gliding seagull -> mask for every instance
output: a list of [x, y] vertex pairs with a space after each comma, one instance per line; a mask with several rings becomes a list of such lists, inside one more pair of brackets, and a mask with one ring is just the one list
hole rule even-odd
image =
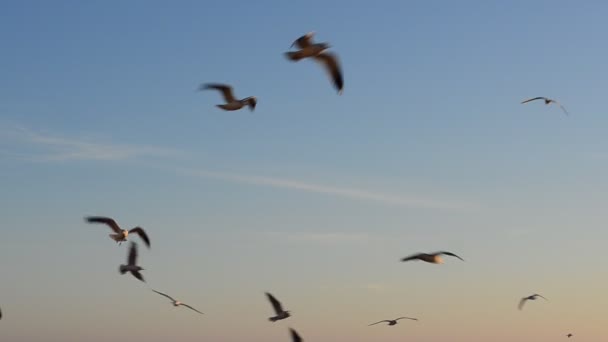
[[182, 306], [186, 307], [201, 314], [203, 314], [203, 313], [192, 307], [175, 299], [168, 295], [152, 289], [152, 291], [161, 295], [169, 299], [173, 302], [173, 306], [177, 307], [181, 305]]
[[547, 300], [546, 298], [539, 294], [534, 294], [527, 297], [523, 297], [520, 301], [518, 306], [519, 310], [522, 310], [524, 305], [527, 300], [535, 300], [539, 297], [544, 299]]
[[528, 99], [521, 102], [521, 104], [525, 104], [525, 103], [537, 100], [544, 100], [545, 104], [548, 105], [552, 103], [557, 103], [567, 116], [569, 114], [566, 110], [558, 101], [544, 97], [536, 97], [534, 98]]
[[465, 261], [457, 255], [453, 253], [445, 251], [439, 251], [441, 252], [430, 253], [432, 254], [423, 253], [419, 253], [400, 259], [404, 262], [412, 260], [421, 260], [429, 263], [442, 264], [444, 260], [439, 255], [446, 255], [450, 256], [455, 257], [463, 261]]
[[257, 98], [253, 96], [238, 100], [235, 97], [231, 86], [223, 84], [204, 84], [200, 86], [199, 90], [204, 90], [213, 89], [221, 91], [225, 101], [226, 101], [226, 104], [218, 105], [215, 105], [223, 110], [230, 111], [238, 110], [247, 105], [253, 112], [257, 104]]
[[301, 50], [286, 52], [285, 55], [289, 60], [296, 62], [305, 58], [314, 58], [314, 60], [322, 64], [331, 77], [335, 87], [338, 91], [338, 94], [342, 94], [344, 84], [342, 72], [336, 55], [325, 51], [332, 46], [325, 42], [319, 43], [313, 43], [312, 39], [315, 33], [314, 32], [310, 32], [295, 40], [292, 44], [292, 48], [296, 44]]
[[394, 320], [384, 320], [368, 325], [370, 326], [378, 324], [383, 322], [387, 322], [389, 327], [390, 326], [396, 325], [398, 320], [403, 319], [415, 320], [415, 321], [419, 320], [417, 318], [401, 317]]
[[128, 260], [127, 265], [120, 265], [119, 270], [120, 274], [124, 274], [129, 271], [133, 276], [140, 280], [140, 281], [145, 282], [143, 277], [140, 272], [143, 268], [137, 265], [137, 243], [131, 242], [128, 256]]
[[267, 292], [265, 293], [272, 305], [275, 312], [275, 316], [269, 318], [270, 321], [275, 322], [279, 320], [285, 319], [291, 316], [289, 311], [287, 311], [283, 310], [281, 303], [271, 294]]
[[134, 233], [139, 235], [142, 239], [148, 248], [150, 248], [150, 241], [145, 231], [140, 227], [136, 227], [130, 230], [125, 230], [120, 228], [114, 219], [107, 217], [85, 217], [86, 221], [90, 223], [101, 223], [105, 224], [111, 228], [115, 233], [109, 235], [112, 239], [116, 241], [119, 245], [123, 242], [127, 241], [127, 238], [130, 233]]

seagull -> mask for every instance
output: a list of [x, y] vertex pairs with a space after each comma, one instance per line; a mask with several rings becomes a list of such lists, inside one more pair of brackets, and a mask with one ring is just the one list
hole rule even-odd
[[450, 252], [444, 251], [439, 251], [441, 252], [436, 252], [431, 254], [423, 253], [419, 253], [400, 259], [404, 262], [412, 260], [421, 260], [429, 263], [442, 264], [444, 260], [439, 256], [442, 255], [446, 255], [455, 257], [463, 261], [464, 261], [462, 258], [457, 255]]
[[0, 319], [2, 319], [2, 312], [0, 309]]
[[565, 108], [557, 101], [546, 97], [534, 97], [536, 98], [531, 98], [523, 101], [521, 104], [525, 104], [525, 103], [537, 100], [544, 100], [545, 104], [548, 105], [552, 103], [558, 104], [567, 116], [569, 114]]
[[403, 319], [415, 320], [415, 321], [419, 320], [417, 318], [401, 317], [394, 320], [384, 320], [368, 325], [370, 326], [378, 324], [383, 322], [387, 322], [389, 327], [390, 326], [396, 325], [398, 320]]
[[291, 338], [292, 336], [292, 342], [302, 342], [303, 340], [298, 333], [294, 329], [290, 328]]
[[532, 295], [527, 297], [523, 297], [520, 301], [518, 306], [519, 310], [522, 310], [524, 305], [527, 300], [535, 300], [539, 297], [544, 299], [547, 300], [546, 298], [539, 294], [534, 294]]
[[310, 32], [295, 40], [292, 44], [292, 48], [296, 44], [301, 50], [286, 52], [285, 55], [289, 60], [296, 62], [305, 58], [311, 58], [323, 65], [331, 77], [335, 87], [338, 91], [338, 94], [342, 94], [344, 85], [342, 71], [337, 57], [335, 54], [324, 51], [331, 47], [328, 43], [324, 42], [320, 43], [313, 43], [312, 39], [315, 33], [314, 32]]
[[135, 277], [143, 282], [146, 282], [140, 272], [143, 268], [137, 265], [137, 243], [131, 242], [128, 256], [127, 265], [120, 265], [119, 270], [120, 274], [126, 274], [124, 273], [129, 272]]
[[102, 223], [107, 225], [116, 233], [108, 235], [120, 245], [127, 240], [128, 234], [133, 233], [138, 234], [142, 239], [148, 248], [150, 248], [150, 241], [145, 231], [140, 227], [136, 227], [130, 230], [125, 230], [120, 228], [114, 219], [106, 217], [87, 217], [86, 221], [90, 223]]
[[186, 307], [201, 314], [203, 314], [203, 313], [192, 307], [175, 299], [168, 295], [152, 289], [152, 291], [161, 295], [169, 299], [173, 302], [173, 306], [177, 307], [181, 305], [182, 306]]
[[568, 333], [570, 334], [566, 335], [569, 339], [570, 338], [574, 335], [572, 333]]
[[267, 292], [265, 293], [272, 305], [275, 312], [276, 316], [272, 317], [269, 318], [270, 321], [275, 322], [279, 320], [285, 319], [291, 316], [289, 311], [284, 311], [280, 302], [271, 294]]
[[253, 96], [238, 100], [235, 97], [231, 86], [223, 84], [202, 84], [199, 88], [200, 91], [204, 90], [213, 89], [221, 91], [227, 104], [217, 105], [216, 106], [224, 110], [229, 111], [239, 110], [245, 106], [249, 106], [250, 111], [254, 111], [257, 104], [257, 98]]

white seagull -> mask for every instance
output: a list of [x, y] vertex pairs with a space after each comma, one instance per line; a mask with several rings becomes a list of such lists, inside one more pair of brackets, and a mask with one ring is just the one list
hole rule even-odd
[[175, 299], [168, 295], [158, 291], [152, 289], [152, 291], [161, 295], [171, 300], [174, 307], [183, 306], [188, 308], [201, 314], [203, 314], [203, 313], [192, 307]]
[[311, 58], [323, 65], [331, 77], [334, 84], [339, 94], [342, 94], [344, 85], [343, 76], [338, 58], [335, 54], [325, 51], [331, 47], [328, 43], [324, 42], [320, 43], [313, 43], [312, 39], [315, 33], [314, 32], [310, 32], [295, 40], [292, 44], [292, 48], [296, 44], [301, 50], [286, 52], [285, 55], [289, 60], [297, 62], [298, 61], [305, 58]]
[[438, 264], [442, 264], [444, 262], [440, 255], [446, 255], [450, 256], [455, 257], [463, 261], [465, 261], [457, 255], [453, 253], [445, 251], [439, 251], [441, 252], [430, 253], [432, 254], [423, 253], [419, 253], [400, 259], [404, 262], [412, 260], [421, 260], [430, 263]]
[[140, 272], [143, 268], [137, 265], [137, 258], [138, 254], [137, 249], [137, 243], [131, 242], [128, 256], [127, 265], [120, 265], [119, 270], [120, 274], [124, 274], [129, 271], [134, 277], [144, 282], [145, 282], [144, 278]]
[[290, 328], [291, 338], [292, 336], [292, 342], [302, 342], [303, 340], [298, 333], [294, 329]]
[[121, 229], [114, 219], [107, 217], [98, 217], [94, 216], [92, 217], [86, 217], [86, 221], [90, 223], [101, 223], [105, 224], [111, 228], [115, 233], [109, 235], [112, 239], [116, 241], [119, 245], [123, 242], [127, 241], [127, 238], [130, 233], [134, 233], [139, 235], [149, 249], [150, 247], [150, 242], [149, 238], [144, 230], [140, 227], [136, 227], [130, 230]]
[[536, 98], [531, 98], [523, 101], [523, 102], [520, 103], [523, 104], [533, 101], [538, 100], [544, 100], [545, 104], [548, 105], [552, 103], [559, 105], [566, 115], [569, 115], [568, 111], [566, 110], [564, 106], [561, 105], [558, 101], [545, 97], [534, 97]]
[[269, 318], [270, 321], [275, 322], [279, 320], [285, 319], [291, 316], [289, 311], [287, 311], [283, 310], [281, 303], [271, 294], [267, 292], [265, 293], [272, 305], [275, 312], [275, 316]]
[[212, 89], [219, 90], [222, 94], [226, 104], [216, 105], [218, 107], [224, 110], [229, 111], [239, 110], [245, 106], [249, 106], [250, 110], [253, 112], [257, 104], [257, 98], [253, 96], [238, 100], [235, 97], [231, 86], [223, 84], [208, 84], [202, 84], [198, 90], [205, 90]]
[[402, 317], [392, 320], [384, 320], [368, 325], [370, 326], [378, 324], [383, 322], [387, 322], [389, 327], [390, 326], [396, 325], [398, 320], [403, 319], [415, 320], [415, 321], [419, 320], [417, 318]]
[[519, 310], [522, 310], [524, 305], [527, 300], [535, 300], [539, 297], [544, 299], [547, 300], [546, 298], [539, 294], [535, 294], [528, 296], [521, 299], [518, 305]]

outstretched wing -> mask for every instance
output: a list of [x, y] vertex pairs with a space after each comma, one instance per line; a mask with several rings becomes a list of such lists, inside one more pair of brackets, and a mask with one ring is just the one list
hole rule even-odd
[[567, 116], [568, 114], [569, 116], [569, 113], [562, 104], [556, 101], [553, 101], [557, 103]]
[[413, 260], [419, 259], [419, 257], [423, 254], [421, 253], [416, 253], [418, 254], [414, 254], [407, 257], [402, 258], [401, 261], [403, 262]]
[[145, 283], [144, 277], [142, 275], [139, 271], [131, 271], [131, 274], [135, 277], [141, 281]]
[[150, 247], [150, 242], [149, 238], [143, 228], [139, 227], [135, 227], [128, 232], [130, 233], [134, 233], [139, 235], [140, 237], [144, 242], [149, 249]]
[[523, 101], [522, 103], [521, 101], [521, 104], [525, 104], [525, 103], [537, 100], [546, 100], [546, 98], [544, 97], [534, 97], [536, 98], [531, 98]]
[[168, 295], [161, 292], [157, 291], [153, 289], [152, 290], [152, 291], [165, 297], [171, 300], [171, 301], [175, 301], [175, 299]]
[[342, 72], [336, 55], [332, 53], [325, 52], [318, 55], [314, 57], [316, 61], [320, 62], [325, 68], [331, 77], [334, 85], [340, 94], [342, 93], [344, 84]]
[[264, 294], [266, 294], [273, 307], [273, 308], [277, 315], [284, 311], [283, 310], [281, 303], [271, 294], [267, 292]]
[[137, 244], [133, 242], [131, 242], [128, 257], [128, 264], [131, 265], [136, 265], [137, 263], [138, 250], [137, 249]]
[[290, 48], [296, 45], [300, 48], [303, 49], [312, 45], [312, 39], [314, 35], [314, 32], [310, 32], [295, 40], [290, 47]]
[[455, 257], [463, 261], [465, 260], [463, 259], [459, 256], [453, 253], [445, 251], [440, 251], [442, 252], [438, 252], [441, 254], [450, 256]]
[[303, 340], [298, 333], [294, 329], [290, 328], [291, 338], [292, 336], [292, 342], [302, 342]]
[[92, 217], [87, 217], [85, 218], [87, 222], [92, 223], [102, 223], [107, 225], [116, 233], [120, 233], [123, 231], [122, 230], [115, 221], [114, 219], [107, 217], [98, 217], [94, 216]]
[[548, 299], [543, 296], [539, 294], [535, 294], [532, 296], [540, 297], [548, 301]]
[[521, 299], [518, 305], [519, 310], [522, 310], [523, 307], [528, 298], [526, 297], [525, 297]]
[[227, 103], [235, 102], [236, 100], [233, 93], [232, 87], [228, 85], [222, 84], [202, 84], [200, 88], [201, 90], [212, 89], [218, 90], [222, 92], [224, 98]]
[[391, 322], [388, 320], [381, 320], [383, 321], [379, 321], [375, 323], [374, 323], [367, 325], [370, 326], [374, 325], [384, 322]]
[[405, 317], [401, 317], [394, 320], [396, 321], [402, 319], [406, 319], [418, 321], [418, 319], [416, 318]]
[[182, 303], [181, 304], [181, 305], [190, 309], [199, 313], [199, 314], [203, 314], [203, 313], [192, 307], [186, 304]]

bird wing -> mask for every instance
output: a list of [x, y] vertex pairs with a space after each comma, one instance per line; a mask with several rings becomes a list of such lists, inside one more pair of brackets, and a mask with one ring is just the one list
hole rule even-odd
[[291, 338], [292, 336], [292, 342], [302, 342], [303, 340], [298, 333], [294, 329], [290, 328]]
[[224, 84], [203, 84], [205, 85], [201, 85], [201, 90], [209, 89], [213, 89], [221, 91], [226, 102], [228, 103], [235, 102], [236, 98], [234, 97], [232, 87]]
[[421, 253], [416, 253], [418, 254], [414, 254], [407, 257], [402, 258], [401, 261], [405, 262], [406, 261], [414, 260], [419, 259], [419, 257], [423, 254]]
[[136, 265], [137, 261], [138, 252], [137, 249], [137, 244], [133, 242], [131, 242], [131, 243], [128, 256], [128, 264], [131, 265]]
[[548, 301], [548, 299], [543, 296], [539, 294], [535, 294], [532, 296], [539, 297], [540, 297]]
[[140, 237], [144, 242], [149, 249], [150, 247], [150, 242], [149, 238], [143, 228], [139, 227], [135, 227], [128, 232], [130, 233], [134, 233], [139, 235]]
[[415, 318], [405, 317], [401, 317], [394, 320], [396, 321], [402, 319], [406, 319], [413, 320], [417, 321], [419, 319]]
[[86, 221], [90, 223], [102, 223], [107, 225], [116, 233], [120, 233], [123, 231], [122, 230], [115, 221], [114, 219], [107, 217], [97, 217], [93, 216], [95, 217], [88, 217], [87, 216]]
[[569, 115], [569, 113], [562, 104], [557, 101], [554, 100], [552, 101], [559, 105], [562, 110], [563, 110], [566, 115]]
[[165, 297], [171, 300], [171, 301], [175, 301], [175, 299], [168, 295], [161, 292], [157, 291], [153, 289], [152, 290], [152, 291]]
[[384, 322], [391, 322], [388, 320], [381, 320], [383, 321], [379, 321], [375, 323], [374, 323], [367, 325], [370, 326], [374, 325]]
[[518, 305], [519, 310], [522, 310], [523, 307], [528, 298], [526, 297], [525, 297], [521, 299]]
[[325, 69], [329, 73], [331, 77], [335, 87], [337, 88], [339, 93], [341, 94], [343, 89], [344, 84], [342, 72], [336, 55], [332, 53], [325, 52], [318, 55], [313, 58], [317, 61], [324, 65]]
[[521, 104], [525, 104], [525, 103], [533, 101], [543, 99], [541, 100], [546, 100], [546, 98], [544, 97], [534, 97], [536, 98], [531, 98], [523, 101], [522, 103], [521, 101]]
[[453, 253], [445, 251], [442, 251], [438, 253], [441, 254], [455, 257], [463, 261], [465, 260], [463, 259], [459, 256]]
[[131, 271], [131, 274], [138, 279], [143, 282], [145, 282], [145, 281], [142, 275], [139, 271]]
[[266, 294], [273, 307], [273, 308], [277, 315], [284, 311], [283, 310], [281, 303], [271, 294], [267, 292], [266, 293]]
[[192, 307], [186, 304], [183, 303], [179, 304], [188, 308], [201, 314], [203, 314], [203, 313]]
[[310, 32], [295, 40], [290, 47], [290, 48], [296, 45], [300, 48], [303, 49], [307, 47], [311, 46], [314, 33]]

